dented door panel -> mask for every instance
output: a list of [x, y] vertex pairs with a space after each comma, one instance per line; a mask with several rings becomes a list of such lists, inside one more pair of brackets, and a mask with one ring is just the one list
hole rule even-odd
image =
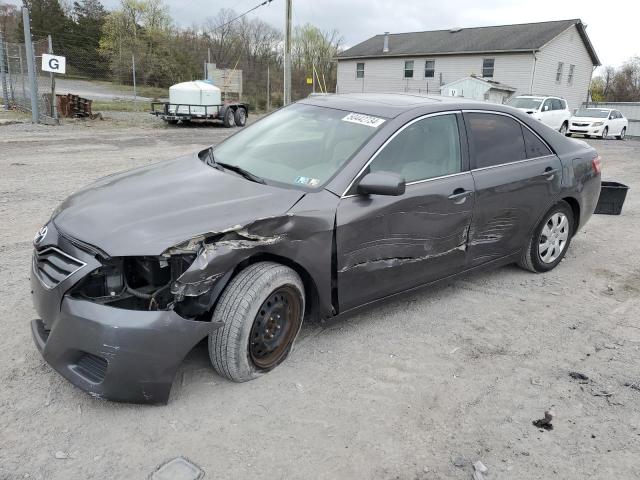
[[[336, 219], [337, 271], [340, 311], [365, 303], [426, 283], [463, 270], [466, 264], [466, 241], [474, 203], [473, 180], [469, 172], [406, 186], [406, 193], [399, 197], [357, 195], [343, 198], [338, 207]], [[463, 200], [459, 197], [449, 198], [458, 188], [470, 192]]]
[[539, 218], [557, 199], [562, 187], [562, 166], [558, 157], [554, 155], [471, 171], [475, 181], [476, 197], [473, 218], [469, 234], [469, 244], [470, 266], [475, 266], [500, 257], [514, 253], [522, 249]]

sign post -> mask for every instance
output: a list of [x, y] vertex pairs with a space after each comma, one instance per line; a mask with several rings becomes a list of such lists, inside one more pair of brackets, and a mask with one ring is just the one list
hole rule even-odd
[[[53, 118], [57, 121], [58, 119], [58, 115], [56, 103], [55, 75], [54, 71], [50, 73], [51, 81], [51, 94], [50, 111]], [[53, 54], [52, 38], [51, 35], [48, 35], [48, 46], [49, 54]]]

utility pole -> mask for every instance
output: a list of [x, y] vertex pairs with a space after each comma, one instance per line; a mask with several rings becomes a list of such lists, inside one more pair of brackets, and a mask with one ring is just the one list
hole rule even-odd
[[283, 84], [284, 88], [284, 93], [283, 102], [285, 106], [291, 103], [291, 33], [292, 11], [292, 0], [286, 0], [286, 15], [285, 36], [284, 59], [284, 80]]
[[38, 95], [35, 65], [35, 58], [31, 36], [29, 12], [27, 7], [22, 7], [23, 21], [24, 31], [25, 49], [27, 60], [27, 64], [30, 86], [31, 107], [32, 115], [32, 123], [38, 123], [39, 117]]
[[5, 111], [9, 109], [9, 101], [7, 84], [5, 72], [5, 53], [3, 33], [0, 31], [0, 87], [2, 90], [2, 97]]

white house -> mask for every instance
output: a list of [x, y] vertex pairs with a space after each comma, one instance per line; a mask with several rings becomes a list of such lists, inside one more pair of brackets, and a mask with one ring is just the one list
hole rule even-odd
[[570, 108], [577, 108], [586, 100], [593, 69], [601, 64], [585, 30], [586, 26], [578, 19], [498, 26], [377, 35], [338, 54], [337, 93], [370, 92], [401, 92], [431, 94], [440, 94], [440, 86], [471, 76], [492, 80], [515, 89], [514, 94], [532, 94], [562, 96], [567, 100]]

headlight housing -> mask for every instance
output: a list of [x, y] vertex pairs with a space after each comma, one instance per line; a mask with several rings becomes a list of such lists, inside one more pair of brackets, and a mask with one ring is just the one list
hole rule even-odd
[[591, 125], [594, 127], [598, 127], [604, 125], [604, 122], [595, 122]]

